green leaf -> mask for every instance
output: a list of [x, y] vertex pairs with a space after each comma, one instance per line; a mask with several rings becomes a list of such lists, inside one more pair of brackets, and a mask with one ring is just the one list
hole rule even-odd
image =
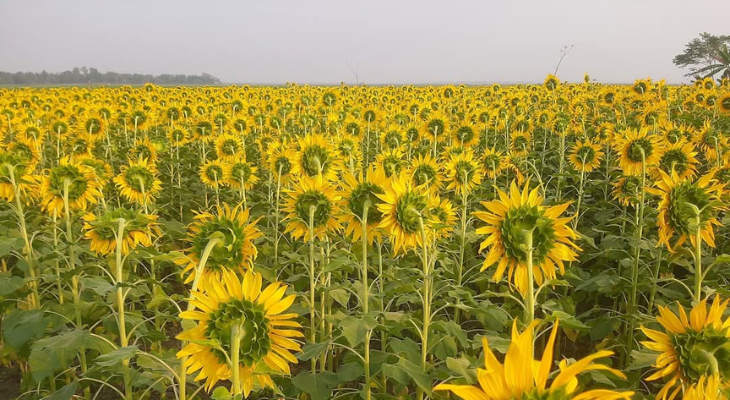
[[6, 296], [11, 294], [17, 290], [24, 286], [24, 282], [23, 278], [17, 276], [13, 276], [11, 272], [0, 272], [0, 296]]
[[459, 325], [453, 321], [439, 321], [434, 324], [434, 326], [439, 328], [447, 334], [458, 339], [462, 346], [468, 346], [469, 342], [465, 332], [463, 330], [460, 325]]
[[426, 374], [422, 372], [422, 368], [418, 365], [401, 357], [397, 364], [387, 364], [383, 365], [383, 372], [388, 376], [393, 378], [401, 384], [406, 385], [413, 381], [425, 393], [430, 395], [432, 387], [430, 377]]
[[16, 238], [4, 237], [0, 242], [0, 257], [4, 257], [14, 251], [18, 251], [24, 248], [24, 240], [21, 238]]
[[75, 393], [76, 392], [77, 382], [75, 381], [66, 385], [49, 396], [42, 399], [44, 400], [70, 400]]
[[83, 276], [81, 279], [82, 286], [86, 289], [91, 290], [100, 296], [105, 296], [109, 293], [114, 290], [114, 286], [105, 279], [101, 277], [89, 276]]
[[455, 372], [459, 376], [467, 379], [470, 383], [474, 383], [478, 380], [474, 369], [470, 368], [470, 363], [467, 359], [462, 357], [457, 359], [458, 358], [448, 357], [446, 360], [446, 364], [450, 371]]
[[338, 384], [338, 379], [336, 374], [331, 372], [322, 372], [312, 375], [309, 371], [305, 370], [292, 379], [292, 382], [296, 388], [307, 393], [311, 396], [311, 400], [326, 400], [331, 399], [333, 390]]
[[15, 348], [19, 348], [32, 339], [43, 335], [48, 322], [44, 317], [44, 312], [40, 310], [16, 310], [3, 319], [5, 342]]
[[218, 386], [213, 392], [211, 396], [212, 400], [227, 400], [232, 399], [232, 395], [231, 394], [227, 388], [222, 386]]
[[306, 343], [302, 348], [302, 352], [297, 355], [297, 359], [304, 361], [309, 360], [313, 358], [319, 357], [322, 353], [326, 351], [330, 343], [328, 342], [323, 342], [319, 343]]
[[353, 347], [361, 343], [365, 338], [367, 331], [377, 326], [377, 321], [372, 316], [368, 315], [363, 318], [358, 318], [350, 316], [343, 319], [340, 323], [343, 333], [349, 344]]
[[137, 346], [128, 346], [116, 349], [110, 352], [97, 357], [94, 363], [99, 366], [106, 367], [110, 367], [120, 363], [124, 360], [130, 359], [136, 354], [138, 350]]

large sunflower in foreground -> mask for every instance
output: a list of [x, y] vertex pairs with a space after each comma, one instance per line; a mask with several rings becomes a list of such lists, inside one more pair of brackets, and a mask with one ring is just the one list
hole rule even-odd
[[224, 271], [220, 279], [209, 279], [201, 284], [202, 290], [191, 292], [191, 304], [196, 310], [181, 312], [180, 318], [197, 322], [196, 326], [181, 333], [176, 339], [188, 342], [176, 355], [180, 358], [188, 357], [184, 365], [190, 374], [197, 372], [196, 380], [205, 380], [205, 388], [210, 391], [219, 380], [232, 379], [234, 367], [239, 370], [240, 387], [234, 387], [232, 393], [242, 393], [246, 398], [256, 386], [273, 388], [274, 384], [270, 375], [290, 375], [290, 363], [297, 364], [297, 358], [291, 353], [301, 351], [300, 344], [294, 339], [304, 336], [299, 330], [301, 326], [294, 319], [298, 314], [283, 314], [295, 301], [296, 295], [285, 296], [287, 287], [276, 281], [262, 290], [262, 276], [249, 270], [241, 281], [234, 272]]
[[722, 388], [720, 384], [720, 379], [718, 373], [709, 377], [701, 376], [697, 383], [686, 389], [683, 396], [683, 400], [728, 400], [728, 395]]
[[129, 165], [122, 167], [120, 174], [116, 176], [113, 180], [120, 190], [121, 195], [129, 201], [139, 204], [145, 205], [151, 203], [161, 190], [161, 182], [157, 177], [157, 170], [154, 164], [150, 163], [145, 159], [141, 159], [137, 161], [130, 161]]
[[632, 129], [625, 131], [623, 135], [616, 135], [616, 150], [620, 156], [620, 166], [625, 175], [640, 175], [642, 171], [642, 160], [646, 168], [656, 165], [661, 158], [663, 148], [662, 145], [661, 136], [654, 134], [650, 134], [648, 128], [643, 128], [638, 130]]
[[626, 376], [619, 371], [601, 363], [595, 363], [596, 360], [604, 359], [612, 355], [612, 351], [600, 351], [569, 364], [564, 360], [560, 361], [559, 370], [550, 383], [548, 382], [553, 364], [553, 349], [558, 329], [558, 323], [554, 323], [546, 348], [540, 360], [533, 359], [534, 336], [533, 331], [539, 321], [534, 321], [523, 333], [518, 332], [515, 320], [512, 330], [512, 337], [506, 354], [504, 363], [500, 363], [490, 349], [486, 336], [482, 340], [483, 344], [485, 369], [478, 368], [476, 372], [479, 386], [465, 385], [441, 384], [435, 387], [434, 391], [447, 390], [466, 400], [607, 400], [630, 399], [634, 392], [622, 392], [606, 389], [597, 389], [579, 392], [577, 378], [579, 374], [591, 371], [605, 371], [626, 380]]
[[654, 330], [642, 326], [641, 329], [650, 340], [641, 343], [650, 350], [660, 352], [654, 365], [657, 371], [646, 380], [651, 381], [669, 378], [657, 395], [657, 399], [674, 399], [680, 392], [700, 383], [701, 379], [718, 375], [722, 389], [730, 387], [730, 319], [722, 319], [729, 300], [722, 301], [718, 295], [708, 311], [707, 306], [707, 299], [701, 300], [690, 312], [688, 316], [682, 305], [678, 305], [679, 314], [675, 314], [667, 307], [658, 307], [659, 315], [655, 320], [663, 327], [665, 332]]
[[197, 273], [197, 268], [212, 240], [217, 239], [218, 243], [212, 246], [207, 258], [203, 275], [212, 274], [219, 277], [222, 271], [229, 270], [243, 271], [251, 267], [258, 253], [253, 241], [262, 235], [256, 227], [258, 220], [251, 222], [249, 218], [249, 210], [240, 206], [232, 208], [225, 203], [223, 207], [218, 206], [215, 213], [204, 212], [195, 216], [195, 220], [190, 226], [188, 235], [191, 246], [186, 252], [187, 257], [177, 261], [185, 266], [183, 273], [189, 273], [185, 283], [193, 282]]
[[367, 233], [368, 244], [371, 244], [376, 237], [380, 242], [382, 234], [378, 228], [383, 216], [377, 207], [379, 200], [377, 196], [384, 193], [389, 182], [382, 168], [375, 168], [369, 167], [365, 176], [361, 171], [357, 176], [351, 173], [344, 174], [344, 190], [342, 195], [344, 212], [338, 217], [338, 221], [345, 227], [345, 235], [350, 236], [354, 242], [359, 241], [362, 236], [362, 218], [367, 207]]
[[59, 165], [50, 169], [49, 173], [43, 178], [40, 190], [44, 209], [52, 215], [60, 216], [65, 210], [64, 197], [67, 196], [69, 210], [85, 210], [89, 203], [95, 204], [101, 195], [99, 182], [93, 169], [78, 162], [73, 162], [66, 156], [61, 160]]
[[426, 194], [422, 187], [415, 187], [411, 181], [404, 174], [400, 176], [392, 179], [384, 194], [377, 195], [383, 203], [378, 204], [378, 209], [384, 216], [379, 226], [392, 237], [393, 249], [395, 254], [423, 245], [423, 241], [421, 229], [421, 224], [425, 225], [428, 209], [428, 202]]
[[117, 245], [117, 238], [121, 219], [123, 225], [123, 229], [121, 241], [122, 245], [122, 254], [127, 254], [139, 245], [146, 247], [151, 247], [153, 238], [162, 235], [157, 223], [157, 216], [145, 214], [136, 209], [116, 208], [106, 208], [101, 216], [88, 213], [82, 217], [83, 222], [84, 238], [91, 240], [90, 249], [98, 254], [107, 255], [116, 251]]
[[341, 197], [336, 191], [336, 186], [321, 176], [311, 178], [303, 174], [292, 188], [287, 190], [288, 196], [283, 209], [288, 214], [284, 220], [288, 221], [284, 233], [290, 233], [294, 239], [303, 238], [306, 243], [313, 239], [310, 230], [310, 217], [314, 237], [324, 239], [328, 232], [335, 232], [342, 227], [335, 217], [338, 213]]
[[480, 251], [489, 247], [489, 251], [483, 264], [482, 271], [493, 264], [498, 263], [492, 279], [496, 282], [500, 281], [506, 270], [510, 280], [523, 295], [529, 290], [527, 269], [528, 261], [527, 242], [531, 233], [532, 239], [534, 275], [536, 282], [540, 284], [546, 279], [556, 278], [555, 266], [564, 274], [564, 261], [577, 261], [577, 252], [581, 249], [572, 242], [578, 235], [566, 224], [573, 218], [560, 216], [571, 203], [550, 207], [542, 206], [543, 199], [539, 194], [539, 187], [529, 191], [529, 180], [521, 192], [513, 180], [508, 193], [498, 190], [499, 199], [488, 202], [480, 202], [488, 211], [478, 211], [473, 214], [488, 225], [476, 229], [476, 233], [489, 236], [480, 244]]
[[[681, 179], [675, 171], [670, 175], [660, 170], [660, 178], [656, 183], [657, 189], [647, 189], [652, 193], [660, 196], [658, 224], [659, 230], [659, 245], [664, 244], [670, 251], [682, 245], [688, 237], [694, 246], [696, 242], [696, 231], [695, 224], [699, 222], [701, 240], [705, 242], [711, 247], [715, 247], [715, 237], [713, 227], [722, 225], [717, 216], [718, 212], [724, 208], [721, 198], [723, 186], [714, 179], [714, 172], [710, 172], [695, 182], [688, 179]], [[673, 246], [670, 242], [676, 231], [679, 237]]]

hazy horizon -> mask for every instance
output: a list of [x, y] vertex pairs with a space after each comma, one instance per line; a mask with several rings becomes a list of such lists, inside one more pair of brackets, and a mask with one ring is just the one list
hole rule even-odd
[[[351, 67], [359, 72], [359, 83], [376, 84], [477, 83], [516, 83], [539, 82], [556, 68], [563, 46], [574, 46], [563, 62], [557, 75], [564, 81], [581, 81], [585, 72], [600, 82], [629, 83], [641, 78], [665, 79], [670, 83], [689, 82], [672, 62], [672, 58], [683, 51], [685, 44], [703, 32], [730, 34], [726, 20], [730, 2], [701, 0], [691, 3], [679, 0], [662, 1], [598, 0], [589, 5], [577, 0], [561, 0], [553, 2], [529, 1], [507, 4], [468, 0], [441, 2], [433, 0], [371, 1], [367, 2], [329, 0], [264, 2], [260, 0], [243, 3], [227, 0], [202, 2], [173, 0], [112, 2], [97, 1], [5, 0], [0, 5], [0, 13], [8, 17], [0, 27], [1, 71], [57, 72], [83, 66], [123, 73], [196, 75], [206, 71], [226, 83], [279, 84], [287, 82], [321, 84], [356, 83]], [[702, 15], [701, 19], [686, 16]]]

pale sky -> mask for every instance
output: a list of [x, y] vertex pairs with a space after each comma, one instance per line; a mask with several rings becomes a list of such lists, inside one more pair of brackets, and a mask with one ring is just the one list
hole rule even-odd
[[629, 82], [649, 76], [673, 83], [686, 82], [682, 71], [671, 63], [673, 56], [682, 52], [685, 44], [702, 32], [730, 35], [730, 0], [533, 0], [511, 1], [445, 0], [266, 0], [217, 0], [201, 1], [171, 0], [0, 0], [0, 71], [60, 71], [79, 66], [95, 67], [104, 72], [195, 74], [207, 72], [226, 82], [245, 83], [354, 83], [355, 79], [347, 64], [358, 70], [360, 83], [539, 82], [556, 67], [562, 46], [574, 45], [557, 74], [562, 80], [581, 81], [584, 71], [601, 82]]

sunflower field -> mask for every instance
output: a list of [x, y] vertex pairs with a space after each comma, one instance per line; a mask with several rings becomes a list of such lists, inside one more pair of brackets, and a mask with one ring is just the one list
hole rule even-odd
[[513, 400], [726, 399], [730, 381], [730, 289], [730, 227], [730, 82], [707, 79], [690, 86], [671, 86], [645, 78], [630, 85], [562, 82], [550, 74], [542, 85], [490, 86], [406, 86], [158, 87], [0, 89], [0, 378], [0, 397], [24, 399], [419, 399]]

